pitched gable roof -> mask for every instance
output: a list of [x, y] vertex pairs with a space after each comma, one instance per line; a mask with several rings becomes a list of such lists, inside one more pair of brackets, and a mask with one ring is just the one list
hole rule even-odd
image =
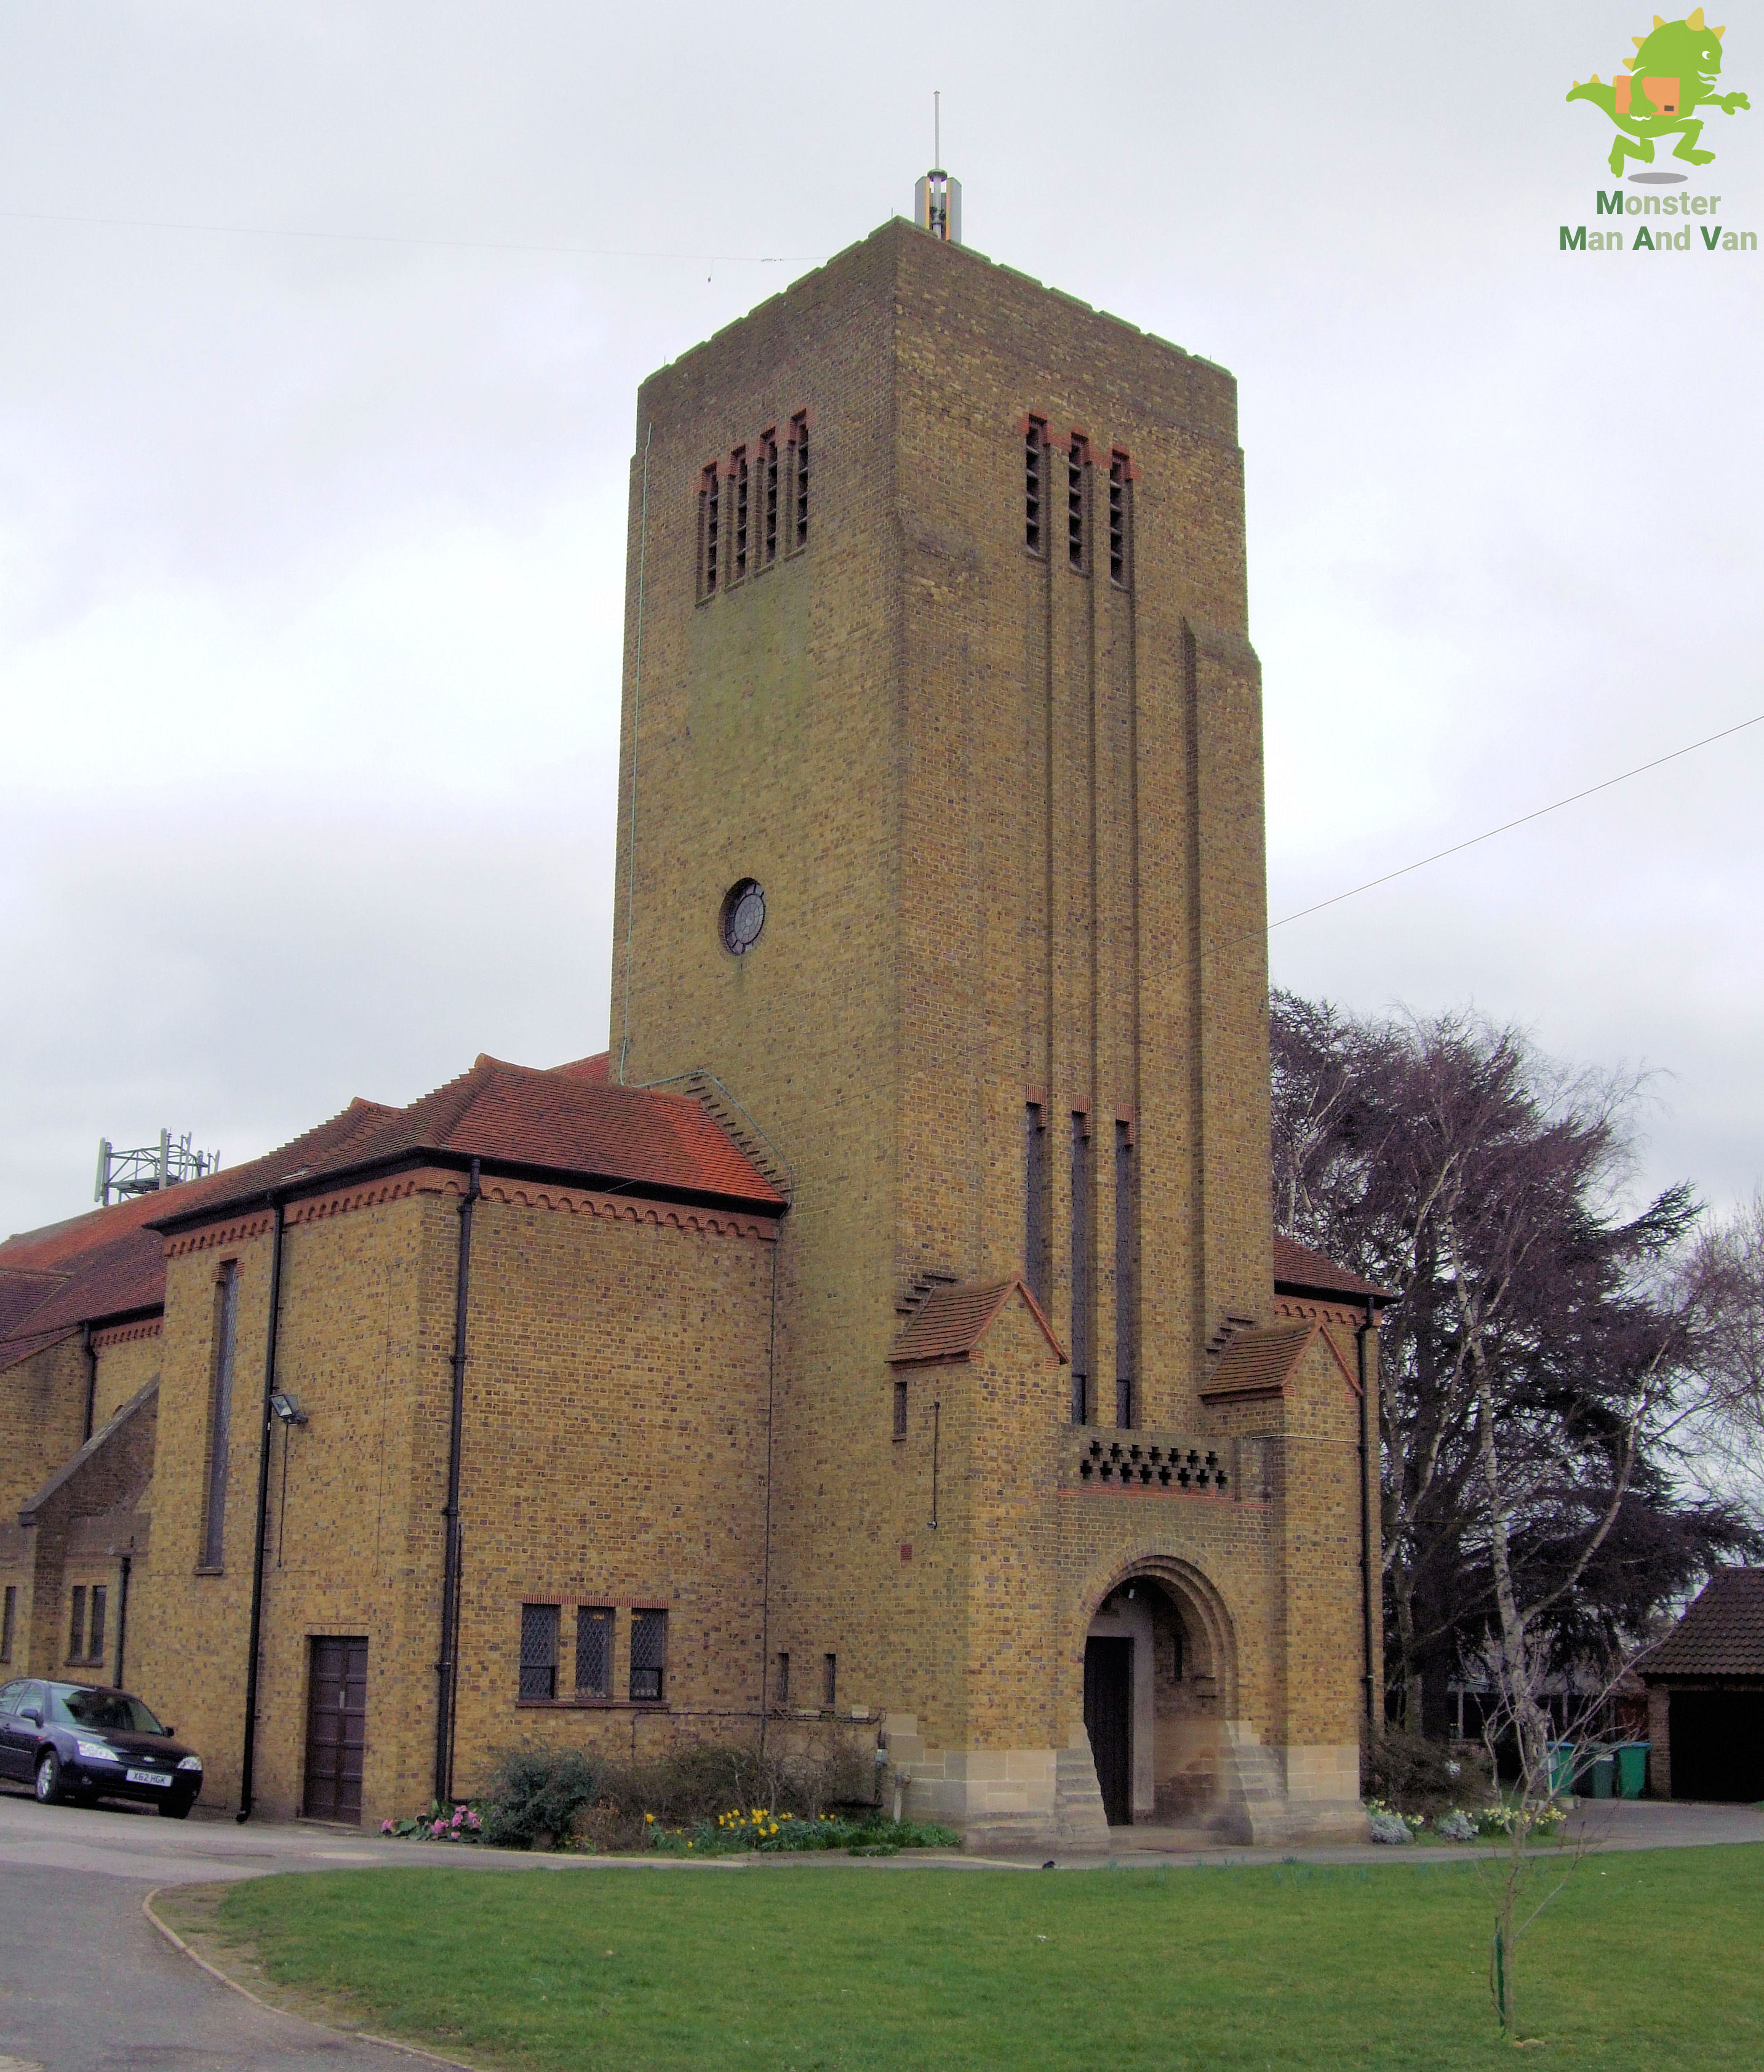
[[1277, 1293], [1349, 1298], [1363, 1303], [1370, 1301], [1377, 1308], [1394, 1301], [1392, 1293], [1336, 1264], [1325, 1255], [1277, 1233], [1273, 1239], [1273, 1268]]
[[939, 1287], [931, 1293], [898, 1334], [887, 1357], [894, 1365], [921, 1365], [972, 1359], [981, 1340], [1014, 1293], [1019, 1294], [1059, 1361], [1067, 1359], [1038, 1302], [1020, 1274], [994, 1283]]
[[0, 1369], [15, 1363], [83, 1324], [116, 1321], [152, 1312], [163, 1305], [164, 1241], [155, 1225], [173, 1202], [179, 1211], [208, 1209], [281, 1171], [336, 1154], [376, 1120], [396, 1112], [359, 1099], [343, 1112], [261, 1159], [182, 1184], [175, 1190], [134, 1197], [36, 1231], [18, 1234], [0, 1245], [0, 1281], [31, 1276], [43, 1290], [33, 1304], [0, 1311]]
[[1718, 1568], [1663, 1643], [1641, 1666], [1645, 1679], [1666, 1675], [1764, 1676], [1764, 1567]]
[[[776, 1215], [786, 1207], [785, 1197], [750, 1161], [699, 1102], [688, 1095], [613, 1086], [584, 1070], [594, 1059], [554, 1071], [523, 1067], [481, 1054], [469, 1071], [401, 1110], [384, 1111], [346, 1144], [273, 1179], [254, 1173], [245, 1185], [237, 1168], [227, 1198], [239, 1205], [294, 1180], [309, 1186], [358, 1173], [405, 1166], [426, 1157], [444, 1157], [456, 1164], [474, 1157], [496, 1170], [557, 1178], [579, 1184]], [[215, 1198], [193, 1202], [183, 1190], [161, 1212], [165, 1228], [188, 1227], [194, 1211], [214, 1213]]]
[[549, 1177], [603, 1189], [778, 1215], [786, 1199], [691, 1096], [610, 1085], [606, 1053], [548, 1071], [528, 1068], [480, 1055], [469, 1071], [402, 1109], [357, 1098], [342, 1112], [265, 1156], [162, 1192], [130, 1198], [0, 1243], [0, 1370], [32, 1355], [83, 1324], [117, 1322], [159, 1309], [164, 1301], [164, 1232], [219, 1216], [293, 1186], [303, 1190], [439, 1156], [457, 1164], [476, 1156], [491, 1170]]
[[1214, 1373], [1199, 1392], [1204, 1402], [1265, 1400], [1283, 1396], [1303, 1352], [1321, 1327], [1314, 1319], [1242, 1332], [1233, 1337], [1220, 1356]]

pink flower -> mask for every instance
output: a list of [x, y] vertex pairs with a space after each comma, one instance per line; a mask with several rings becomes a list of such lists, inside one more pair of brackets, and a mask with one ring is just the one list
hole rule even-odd
[[382, 1822], [380, 1831], [383, 1835], [389, 1836], [393, 1834], [393, 1823], [389, 1819]]

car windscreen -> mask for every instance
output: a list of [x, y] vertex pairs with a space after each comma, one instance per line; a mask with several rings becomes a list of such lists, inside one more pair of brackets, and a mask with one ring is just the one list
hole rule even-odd
[[163, 1734], [165, 1729], [142, 1700], [126, 1693], [57, 1684], [50, 1686], [51, 1715], [59, 1723], [100, 1731]]

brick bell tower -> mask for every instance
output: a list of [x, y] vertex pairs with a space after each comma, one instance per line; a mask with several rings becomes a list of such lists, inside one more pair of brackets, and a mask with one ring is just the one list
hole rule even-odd
[[[1262, 761], [1258, 664], [1247, 639], [1243, 475], [1230, 374], [961, 247], [954, 183], [936, 172], [919, 184], [919, 224], [896, 220], [645, 381], [639, 394], [631, 483], [611, 1044], [615, 1080], [697, 1083], [785, 1184], [792, 1202], [779, 1259], [767, 1676], [771, 1706], [885, 1719], [890, 1765], [911, 1805], [997, 1839], [1098, 1832], [1089, 1630], [1107, 1593], [1137, 1573], [1162, 1609], [1135, 1675], [1164, 1646], [1186, 1698], [1144, 1700], [1133, 1767], [1135, 1811], [1279, 1793], [1289, 1765], [1244, 1752], [1311, 1749], [1325, 1800], [1342, 1798], [1356, 1726], [1351, 1481], [1322, 1474], [1301, 1518], [1275, 1412], [1226, 1411], [1203, 1400], [1223, 1343], [1269, 1318], [1272, 1299]], [[1092, 1447], [1157, 1446], [1163, 1509], [1096, 1484]], [[1298, 1632], [1294, 1533], [1329, 1544]]]

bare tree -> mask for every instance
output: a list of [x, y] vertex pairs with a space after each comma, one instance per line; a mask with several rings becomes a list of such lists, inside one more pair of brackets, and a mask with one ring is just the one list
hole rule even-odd
[[1521, 1033], [1463, 1012], [1423, 1020], [1358, 1020], [1325, 1005], [1277, 995], [1274, 1005], [1274, 1198], [1282, 1226], [1389, 1288], [1400, 1298], [1387, 1315], [1380, 1416], [1388, 1653], [1399, 1679], [1404, 1725], [1422, 1731], [1424, 1676], [1492, 1642], [1511, 1693], [1522, 1761], [1536, 1767], [1548, 1737], [1540, 1710], [1527, 1699], [1549, 1666], [1595, 1637], [1606, 1652], [1636, 1638], [1651, 1610], [1720, 1553], [1758, 1544], [1730, 1504], [1716, 1498], [1687, 1506], [1669, 1485], [1674, 1432], [1708, 1396], [1706, 1378], [1731, 1309], [1732, 1263], [1696, 1239], [1698, 1207], [1688, 1186], [1671, 1188], [1631, 1217], [1619, 1208], [1632, 1167], [1638, 1080], [1565, 1070], [1540, 1055]]

